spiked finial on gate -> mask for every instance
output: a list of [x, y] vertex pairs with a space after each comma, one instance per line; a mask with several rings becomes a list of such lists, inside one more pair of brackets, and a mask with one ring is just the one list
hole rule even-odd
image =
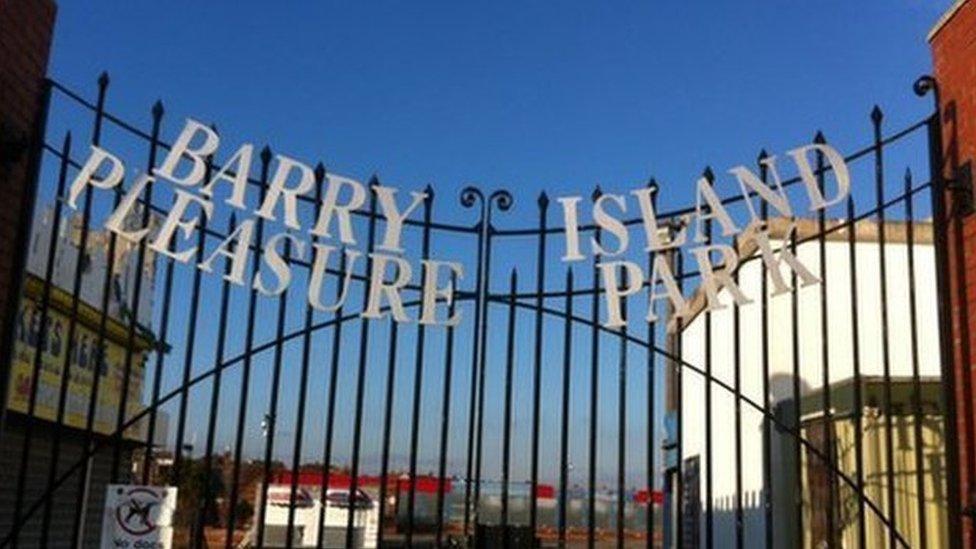
[[603, 193], [602, 189], [600, 185], [597, 185], [594, 190], [591, 196], [592, 200], [595, 201], [600, 198], [603, 194]]
[[262, 162], [266, 165], [270, 163], [272, 155], [271, 149], [269, 145], [265, 145], [262, 149], [260, 153], [260, 158]]
[[541, 211], [545, 212], [549, 206], [550, 200], [546, 192], [542, 191], [539, 195], [537, 201], [538, 206]]
[[370, 188], [382, 185], [381, 184], [377, 174], [375, 172], [370, 178], [367, 184], [367, 185]]
[[659, 187], [658, 183], [655, 177], [651, 176], [648, 180], [646, 184], [647, 188], [651, 189], [652, 194], [658, 193]]
[[825, 144], [826, 140], [822, 130], [818, 130], [814, 137], [813, 142], [817, 144]]
[[513, 268], [510, 275], [510, 291], [513, 296], [516, 292], [517, 286], [517, 269]]
[[702, 176], [710, 183], [714, 182], [715, 178], [714, 173], [709, 165], [704, 168]]
[[764, 161], [768, 159], [769, 155], [766, 149], [762, 148], [759, 153], [757, 159], [758, 163], [762, 164]]
[[107, 71], [103, 71], [100, 75], [97, 81], [99, 87], [104, 90], [110, 83], [110, 79], [109, 75]]
[[163, 104], [161, 100], [157, 100], [154, 104], [151, 110], [151, 113], [154, 119], [160, 119], [163, 115], [165, 111]]
[[874, 105], [870, 115], [872, 120], [875, 124], [879, 124], [883, 118], [883, 113], [878, 105]]
[[324, 165], [320, 160], [316, 166], [314, 170], [314, 175], [315, 179], [319, 184], [325, 180], [326, 170]]
[[435, 194], [432, 185], [428, 183], [425, 187], [423, 191], [426, 196], [425, 201], [429, 204], [433, 202]]

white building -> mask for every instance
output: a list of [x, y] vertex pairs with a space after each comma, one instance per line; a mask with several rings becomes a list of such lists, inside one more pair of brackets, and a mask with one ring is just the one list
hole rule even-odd
[[[853, 424], [854, 350], [849, 228], [842, 228], [825, 235], [825, 272], [821, 272], [817, 221], [797, 220], [797, 257], [811, 272], [825, 279], [827, 326], [827, 368], [832, 400], [834, 448], [839, 468], [853, 480], [856, 473], [852, 440], [859, 435], [864, 442], [866, 493], [882, 509], [887, 509], [883, 395], [884, 347], [878, 224], [871, 222], [857, 222], [854, 248], [863, 424], [861, 434], [855, 435]], [[745, 537], [749, 546], [762, 546], [765, 526], [763, 507], [763, 444], [764, 416], [747, 402], [741, 402], [741, 464], [736, 463], [735, 395], [726, 388], [711, 383], [711, 417], [706, 417], [706, 383], [703, 375], [684, 367], [681, 375], [682, 458], [687, 468], [698, 464], [698, 486], [684, 486], [685, 493], [700, 493], [700, 515], [682, 517], [686, 528], [697, 523], [704, 544], [707, 484], [706, 425], [711, 424], [713, 538], [716, 547], [735, 546], [736, 468], [740, 467]], [[798, 289], [797, 316], [798, 364], [794, 366], [792, 296], [788, 293], [768, 298], [768, 358], [771, 410], [788, 427], [794, 424], [794, 367], [798, 368], [802, 429], [806, 440], [814, 440], [810, 427], [823, 415], [824, 360], [821, 333], [821, 284]], [[913, 365], [908, 261], [907, 226], [901, 222], [887, 222], [885, 233], [888, 364], [893, 387], [900, 386], [892, 400], [898, 434], [894, 436], [897, 478], [896, 517], [902, 535], [917, 535], [913, 424], [911, 408]], [[938, 392], [940, 368], [934, 253], [931, 223], [917, 222], [913, 225], [914, 294], [917, 311], [917, 368], [923, 384], [923, 450], [926, 462], [926, 521], [930, 544], [945, 526], [945, 504], [942, 483], [943, 456]], [[771, 439], [773, 526], [777, 546], [794, 545], [801, 528], [808, 546], [814, 546], [826, 519], [824, 493], [816, 481], [827, 478], [813, 455], [802, 451], [803, 524], [797, 529], [793, 504], [797, 482], [794, 437], [773, 427]], [[762, 265], [752, 244], [740, 245], [739, 284], [754, 302], [740, 307], [739, 382], [742, 396], [763, 405]], [[711, 369], [713, 378], [735, 388], [734, 307], [711, 312]], [[700, 292], [692, 298], [693, 315], [685, 319], [681, 340], [682, 359], [706, 371], [706, 325], [709, 314], [702, 313], [705, 296]], [[846, 547], [857, 528], [856, 495], [842, 480], [834, 484], [835, 523]], [[885, 539], [886, 531], [869, 508], [865, 525], [871, 539]], [[789, 220], [779, 219], [769, 222], [775, 250], [781, 246]], [[723, 290], [722, 303], [732, 304], [732, 298]], [[783, 265], [783, 276], [788, 283], [791, 272]]]
[[[298, 487], [295, 493], [292, 547], [318, 547], [320, 519], [322, 523], [322, 548], [345, 547], [346, 533], [349, 513], [353, 512], [354, 539], [353, 546], [359, 548], [375, 548], [377, 544], [379, 523], [379, 505], [361, 490], [353, 505], [349, 505], [349, 491], [345, 489], [328, 489], [325, 498], [319, 497], [318, 489]], [[265, 534], [264, 547], [285, 547], [291, 506], [291, 484], [270, 484], [268, 488], [267, 503], [264, 512]], [[255, 534], [252, 528], [250, 535], [253, 543]], [[260, 506], [260, 501], [256, 501], [256, 508]], [[262, 495], [258, 489], [257, 499]]]

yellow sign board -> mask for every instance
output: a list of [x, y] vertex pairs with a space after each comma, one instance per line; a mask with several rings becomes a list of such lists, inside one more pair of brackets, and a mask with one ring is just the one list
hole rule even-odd
[[[79, 303], [78, 313], [75, 317], [75, 346], [69, 350], [68, 336], [72, 319], [70, 294], [52, 285], [47, 316], [47, 336], [43, 337], [40, 331], [42, 315], [41, 306], [44, 282], [28, 274], [17, 320], [15, 350], [13, 358], [9, 409], [28, 415], [34, 387], [33, 374], [39, 357], [40, 371], [32, 415], [45, 420], [57, 421], [62, 398], [63, 371], [70, 352], [69, 375], [63, 398], [63, 425], [86, 429], [95, 375], [100, 376], [93, 428], [96, 433], [109, 434], [115, 433], [121, 397], [124, 388], [127, 353], [132, 352], [125, 417], [130, 418], [141, 409], [146, 356], [151, 344], [144, 336], [133, 337], [130, 351], [127, 327], [111, 316], [107, 320], [103, 340], [104, 360], [99, 363], [97, 350], [101, 312], [84, 302]], [[145, 439], [145, 422], [141, 421], [125, 431], [126, 438]]]

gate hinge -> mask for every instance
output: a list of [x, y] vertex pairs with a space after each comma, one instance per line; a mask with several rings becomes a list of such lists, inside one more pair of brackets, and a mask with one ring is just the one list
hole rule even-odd
[[960, 514], [965, 517], [972, 519], [976, 518], [976, 506], [972, 505], [969, 505], [960, 510]]
[[955, 169], [955, 178], [946, 181], [946, 189], [953, 192], [953, 200], [955, 207], [955, 213], [963, 218], [975, 212], [974, 211], [972, 161], [969, 161]]
[[18, 132], [7, 123], [0, 121], [0, 166], [9, 166], [17, 163], [23, 156], [27, 150], [28, 146], [27, 138], [22, 132]]

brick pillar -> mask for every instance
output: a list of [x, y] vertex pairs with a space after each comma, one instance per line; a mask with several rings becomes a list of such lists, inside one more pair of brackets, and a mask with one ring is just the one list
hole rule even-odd
[[31, 144], [37, 142], [36, 130], [42, 117], [42, 100], [56, 10], [53, 0], [0, 0], [0, 190], [3, 194], [3, 202], [0, 206], [0, 396], [3, 400], [0, 410], [5, 410], [12, 338], [6, 322], [17, 302], [33, 203], [34, 165]]
[[[975, 542], [973, 521], [976, 508], [976, 403], [974, 399], [976, 351], [976, 216], [971, 213], [972, 193], [950, 189], [947, 203], [950, 221], [946, 228], [949, 289], [950, 296], [952, 356], [955, 369], [954, 384], [956, 419], [956, 430], [945, 435], [956, 439], [958, 447], [959, 508], [963, 510], [961, 546], [969, 547]], [[951, 188], [962, 184], [976, 162], [976, 0], [958, 0], [943, 16], [929, 35], [933, 56], [934, 74], [939, 86], [940, 96], [939, 106], [942, 128], [944, 177]]]

